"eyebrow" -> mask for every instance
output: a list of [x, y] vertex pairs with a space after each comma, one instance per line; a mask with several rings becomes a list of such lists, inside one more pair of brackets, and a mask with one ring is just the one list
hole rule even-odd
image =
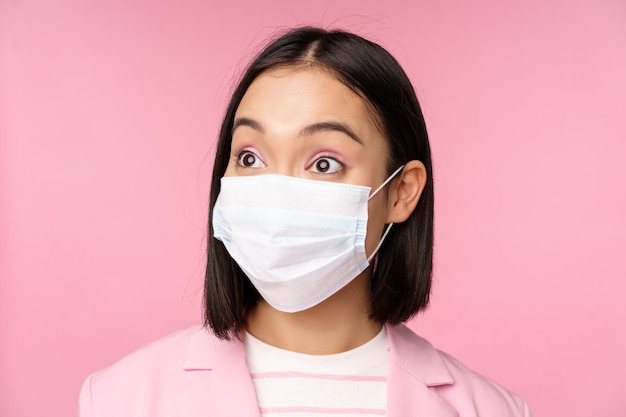
[[328, 131], [336, 131], [341, 132], [348, 136], [355, 141], [362, 145], [363, 143], [357, 134], [348, 126], [342, 123], [338, 122], [320, 122], [305, 126], [300, 132], [300, 136], [309, 136], [319, 132]]
[[246, 126], [251, 128], [264, 135], [265, 131], [265, 130], [260, 123], [252, 119], [243, 117], [235, 119], [231, 132], [234, 133], [234, 132], [238, 127], [242, 126]]
[[[306, 126], [299, 131], [299, 136], [310, 136], [320, 132], [329, 131], [335, 131], [343, 133], [361, 145], [364, 143], [361, 139], [350, 127], [343, 123], [337, 122], [318, 122]], [[235, 120], [233, 125], [232, 132], [237, 128], [241, 126], [246, 126], [262, 134], [266, 133], [264, 127], [258, 122], [250, 118], [242, 117]]]

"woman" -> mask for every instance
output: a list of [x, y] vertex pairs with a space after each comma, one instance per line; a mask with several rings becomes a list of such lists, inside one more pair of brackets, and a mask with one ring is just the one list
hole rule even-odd
[[433, 235], [433, 188], [430, 151], [425, 125], [412, 85], [395, 59], [379, 46], [351, 33], [308, 28], [293, 29], [269, 44], [251, 64], [232, 95], [220, 132], [211, 187], [207, 270], [205, 281], [205, 325], [184, 330], [151, 344], [88, 378], [80, 394], [81, 416], [311, 416], [315, 415], [462, 416], [530, 416], [525, 401], [437, 350], [401, 324], [428, 305], [431, 279]]

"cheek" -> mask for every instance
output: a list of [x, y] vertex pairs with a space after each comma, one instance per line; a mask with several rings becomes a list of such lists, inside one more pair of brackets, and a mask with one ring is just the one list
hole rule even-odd
[[[376, 195], [376, 197], [370, 200], [368, 214], [368, 222], [365, 246], [366, 250], [366, 255], [369, 257], [378, 244], [383, 233], [387, 216], [386, 200], [384, 194], [382, 195]], [[379, 194], [385, 192], [382, 189]]]

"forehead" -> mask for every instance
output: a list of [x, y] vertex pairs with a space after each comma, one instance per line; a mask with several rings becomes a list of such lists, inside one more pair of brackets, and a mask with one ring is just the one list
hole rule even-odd
[[371, 108], [365, 100], [327, 71], [316, 67], [286, 67], [271, 69], [259, 75], [248, 88], [236, 112], [235, 117], [251, 117], [272, 129], [272, 124], [280, 125], [284, 128], [288, 125], [294, 128], [311, 123], [319, 122], [321, 119], [339, 121], [350, 124], [354, 128], [364, 134], [377, 129]]

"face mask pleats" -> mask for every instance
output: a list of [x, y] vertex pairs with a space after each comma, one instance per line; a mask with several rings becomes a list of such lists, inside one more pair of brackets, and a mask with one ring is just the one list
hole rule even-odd
[[214, 237], [223, 242], [228, 252], [266, 301], [276, 309], [287, 312], [293, 312], [305, 310], [323, 301], [341, 289], [368, 267], [369, 263], [365, 251], [365, 242], [367, 227], [370, 187], [270, 174], [253, 176], [227, 177], [221, 178], [221, 190], [213, 210]]

